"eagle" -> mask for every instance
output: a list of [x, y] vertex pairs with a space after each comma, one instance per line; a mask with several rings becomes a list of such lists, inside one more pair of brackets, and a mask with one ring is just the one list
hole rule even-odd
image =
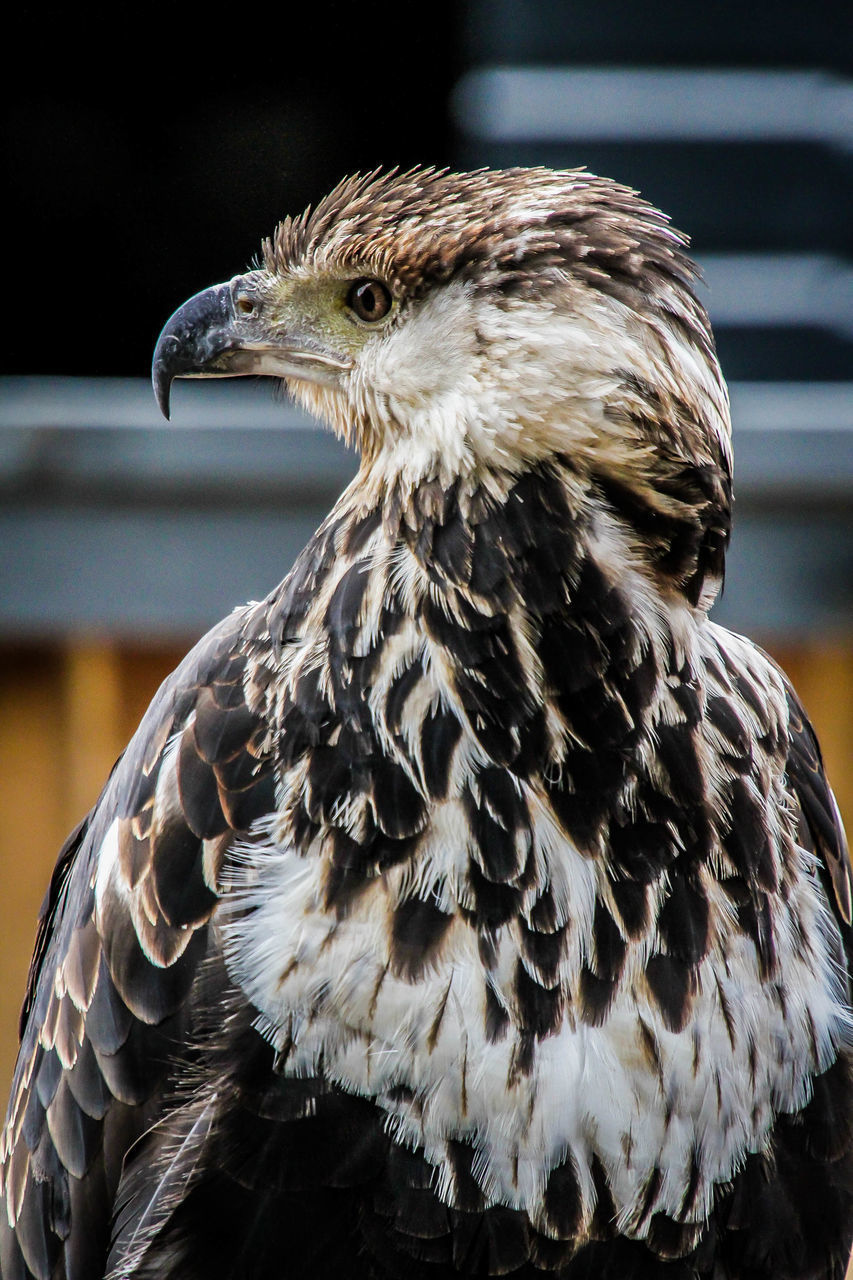
[[40, 920], [2, 1149], [2, 1280], [282, 1278], [381, 1280], [510, 1275], [520, 1280], [838, 1280], [853, 1241], [851, 862], [815, 735], [785, 675], [754, 643], [709, 621], [729, 542], [732, 462], [727, 394], [684, 237], [632, 190], [582, 170], [516, 169], [459, 173], [429, 169], [352, 176], [305, 214], [281, 222], [254, 269], [191, 297], [166, 324], [154, 352], [153, 385], [165, 413], [174, 377], [270, 376], [361, 454], [358, 472], [280, 585], [215, 625], [161, 687], [95, 805], [61, 850]]

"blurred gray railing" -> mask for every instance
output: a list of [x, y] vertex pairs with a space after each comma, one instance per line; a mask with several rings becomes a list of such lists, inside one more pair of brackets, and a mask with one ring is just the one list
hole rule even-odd
[[[23, 379], [0, 379], [0, 636], [39, 638], [80, 631], [144, 639], [196, 635], [237, 604], [263, 596], [280, 580], [355, 470], [355, 459], [337, 441], [274, 394], [268, 382], [178, 383], [173, 396], [173, 423], [161, 420], [145, 380]], [[853, 628], [853, 383], [734, 383], [731, 388], [735, 427], [736, 497], [735, 527], [725, 594], [714, 616], [732, 626], [766, 636], [793, 639], [811, 632], [849, 633]]]

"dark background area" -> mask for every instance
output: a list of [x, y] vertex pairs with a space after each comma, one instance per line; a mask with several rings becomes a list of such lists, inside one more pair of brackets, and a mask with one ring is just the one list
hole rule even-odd
[[[775, 147], [658, 145], [650, 150], [625, 142], [560, 147], [498, 148], [487, 156], [454, 134], [448, 103], [452, 86], [466, 69], [481, 63], [808, 68], [848, 73], [853, 65], [853, 6], [846, 3], [632, 2], [625, 0], [441, 0], [425, 5], [325, 0], [316, 5], [235, 6], [220, 17], [199, 5], [88, 7], [19, 6], [2, 22], [7, 71], [3, 92], [2, 157], [6, 186], [7, 329], [0, 370], [11, 374], [144, 375], [157, 332], [176, 304], [201, 287], [244, 269], [279, 219], [317, 199], [345, 173], [391, 165], [543, 162], [580, 163], [638, 186], [692, 233], [696, 248], [792, 251], [815, 248], [850, 254], [853, 194], [849, 153], [793, 143]], [[793, 376], [850, 377], [844, 355], [826, 335], [816, 367]], [[763, 340], [769, 377], [780, 359], [803, 363], [799, 339], [784, 347], [771, 333]], [[734, 333], [729, 376], [744, 376]], [[751, 349], [761, 356], [761, 334], [752, 334]]]
[[446, 101], [457, 70], [456, 5], [433, 0], [428, 7], [323, 1], [319, 4], [235, 5], [216, 17], [210, 6], [170, 4], [98, 7], [22, 5], [2, 19], [8, 77], [2, 89], [2, 166], [6, 181], [7, 336], [2, 346], [3, 374], [144, 375], [160, 325], [189, 293], [244, 269], [283, 215], [299, 212], [349, 171], [452, 160]]

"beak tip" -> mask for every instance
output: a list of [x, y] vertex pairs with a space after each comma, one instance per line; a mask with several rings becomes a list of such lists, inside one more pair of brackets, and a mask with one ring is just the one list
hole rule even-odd
[[175, 376], [174, 355], [179, 345], [175, 337], [164, 330], [157, 343], [153, 357], [151, 374], [153, 390], [159, 408], [166, 421], [170, 420], [170, 389]]
[[152, 370], [152, 381], [155, 398], [160, 411], [166, 420], [170, 420], [170, 391], [172, 378], [162, 363], [155, 360]]

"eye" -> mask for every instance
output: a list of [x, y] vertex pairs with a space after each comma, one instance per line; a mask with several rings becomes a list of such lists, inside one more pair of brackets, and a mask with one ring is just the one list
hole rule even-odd
[[375, 323], [385, 318], [390, 312], [393, 300], [389, 290], [381, 281], [370, 279], [361, 279], [354, 282], [350, 288], [346, 298], [347, 305], [358, 319], [366, 323]]

